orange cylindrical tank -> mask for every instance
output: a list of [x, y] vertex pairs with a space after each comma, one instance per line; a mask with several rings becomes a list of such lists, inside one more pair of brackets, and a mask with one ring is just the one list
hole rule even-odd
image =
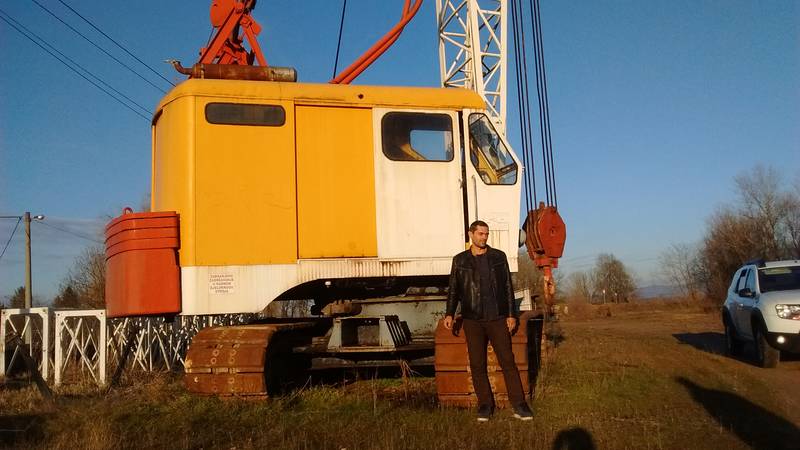
[[127, 207], [122, 215], [112, 220], [105, 228], [106, 266], [106, 284], [105, 289], [107, 316], [112, 318], [131, 316], [177, 314], [181, 311], [180, 266], [178, 262], [179, 236], [179, 215], [173, 212], [134, 213]]

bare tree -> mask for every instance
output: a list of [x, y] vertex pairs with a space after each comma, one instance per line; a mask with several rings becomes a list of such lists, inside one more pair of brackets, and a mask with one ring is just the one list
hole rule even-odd
[[699, 298], [700, 292], [700, 283], [703, 278], [702, 264], [700, 258], [697, 247], [683, 243], [681, 244], [674, 244], [662, 253], [659, 258], [660, 265], [663, 277], [667, 283], [679, 289], [683, 296], [695, 300]]
[[759, 258], [770, 260], [800, 257], [800, 180], [795, 184], [795, 190], [784, 189], [784, 178], [774, 168], [757, 167], [734, 178], [738, 196], [735, 206], [724, 206], [710, 217], [700, 253], [703, 268], [702, 281], [706, 295], [711, 298], [723, 301], [732, 276], [736, 269], [746, 261]]
[[593, 286], [594, 290], [593, 295], [603, 298], [603, 302], [628, 302], [633, 296], [636, 286], [633, 277], [623, 263], [613, 255], [604, 253], [599, 255], [593, 273]]
[[94, 246], [86, 249], [76, 260], [72, 268], [69, 272], [62, 285], [71, 289], [77, 294], [79, 307], [84, 308], [105, 308], [105, 253], [103, 248], [99, 246]]
[[773, 259], [780, 258], [785, 252], [785, 235], [788, 216], [793, 202], [789, 192], [782, 191], [783, 177], [773, 168], [767, 168], [758, 164], [752, 171], [740, 174], [735, 177], [735, 182], [739, 195], [738, 212], [754, 232], [750, 239], [765, 259]]
[[593, 289], [591, 277], [589, 273], [582, 271], [574, 272], [567, 276], [565, 284], [565, 290], [568, 300], [584, 302], [590, 302]]

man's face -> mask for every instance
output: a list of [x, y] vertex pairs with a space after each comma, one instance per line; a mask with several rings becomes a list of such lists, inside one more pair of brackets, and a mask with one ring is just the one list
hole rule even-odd
[[477, 247], [482, 249], [486, 247], [487, 242], [489, 234], [489, 228], [482, 226], [477, 226], [474, 232], [469, 232], [469, 236], [473, 245]]

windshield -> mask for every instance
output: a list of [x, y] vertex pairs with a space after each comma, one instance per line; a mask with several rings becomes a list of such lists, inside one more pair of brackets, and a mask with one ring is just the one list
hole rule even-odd
[[517, 165], [507, 148], [487, 117], [482, 114], [471, 114], [469, 118], [470, 142], [470, 160], [483, 181], [487, 184], [512, 185], [516, 183], [517, 175]]
[[758, 271], [759, 286], [762, 293], [774, 291], [796, 290], [800, 288], [800, 266], [787, 266], [783, 267], [778, 267], [760, 268]]

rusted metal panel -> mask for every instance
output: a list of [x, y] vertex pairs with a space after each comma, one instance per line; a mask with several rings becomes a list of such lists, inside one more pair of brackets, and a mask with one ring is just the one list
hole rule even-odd
[[[474, 391], [465, 338], [462, 330], [456, 336], [440, 322], [436, 330], [435, 347], [435, 363], [437, 394], [441, 404], [450, 406], [469, 407], [476, 405], [477, 401]], [[535, 335], [542, 330], [540, 326], [530, 327], [536, 317], [533, 313], [525, 313], [520, 319], [519, 329], [512, 337], [512, 349], [526, 398], [530, 396], [535, 379], [535, 373], [538, 366], [538, 350], [539, 340]], [[508, 397], [502, 370], [490, 345], [487, 351], [487, 370], [490, 384], [495, 397], [495, 402], [498, 407], [508, 407]]]
[[192, 386], [191, 391], [198, 394], [215, 395], [231, 395], [266, 396], [267, 392], [264, 374], [263, 373], [229, 374], [186, 374], [186, 381], [187, 387]]
[[276, 343], [272, 339], [282, 339], [280, 333], [310, 327], [311, 323], [287, 323], [283, 324], [249, 325], [207, 328], [198, 332], [187, 351], [184, 380], [187, 390], [198, 394], [219, 395], [248, 395], [267, 396], [266, 373], [269, 369], [268, 348]]

